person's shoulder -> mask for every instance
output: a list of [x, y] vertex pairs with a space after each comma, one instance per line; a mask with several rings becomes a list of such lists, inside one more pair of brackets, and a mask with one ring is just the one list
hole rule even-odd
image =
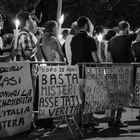
[[55, 36], [51, 36], [51, 41], [55, 41], [54, 42], [58, 41], [58, 38]]

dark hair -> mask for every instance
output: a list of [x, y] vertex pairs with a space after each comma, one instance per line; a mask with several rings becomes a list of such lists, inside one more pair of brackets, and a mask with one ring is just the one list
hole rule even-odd
[[95, 29], [96, 34], [99, 34], [104, 32], [105, 27], [103, 26], [96, 26]]
[[18, 14], [17, 17], [19, 19], [20, 23], [20, 27], [22, 28], [26, 25], [26, 21], [29, 20], [29, 13], [27, 12], [22, 12]]
[[119, 29], [119, 30], [123, 31], [130, 26], [128, 22], [126, 21], [121, 21], [121, 23], [120, 21], [118, 25]]
[[67, 36], [69, 34], [69, 30], [68, 29], [64, 29], [62, 32], [63, 37], [64, 36]]
[[79, 17], [77, 21], [77, 25], [79, 29], [84, 28], [84, 27], [87, 23], [88, 26], [90, 26], [89, 23], [90, 25], [89, 20], [87, 17], [83, 16], [81, 17]]
[[56, 27], [57, 23], [55, 20], [49, 20], [51, 21], [47, 21], [45, 24], [45, 28], [44, 32], [52, 33], [53, 32], [53, 28]]
[[105, 40], [109, 41], [110, 39], [116, 35], [116, 32], [114, 30], [110, 29], [105, 36]]

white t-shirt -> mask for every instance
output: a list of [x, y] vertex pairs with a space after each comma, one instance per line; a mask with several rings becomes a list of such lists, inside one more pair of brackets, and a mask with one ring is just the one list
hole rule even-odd
[[71, 65], [71, 61], [72, 55], [71, 48], [70, 44], [72, 39], [74, 35], [68, 35], [68, 36], [65, 42], [65, 49], [67, 60], [69, 65]]
[[2, 50], [3, 46], [3, 41], [1, 37], [0, 38], [0, 47]]

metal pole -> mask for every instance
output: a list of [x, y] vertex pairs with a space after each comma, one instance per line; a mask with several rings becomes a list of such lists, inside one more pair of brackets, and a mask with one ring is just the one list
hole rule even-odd
[[61, 27], [61, 24], [59, 22], [60, 16], [61, 18], [62, 6], [62, 0], [58, 0], [57, 11], [57, 17], [58, 27], [57, 36], [59, 36], [61, 28], [60, 30]]
[[57, 11], [57, 21], [59, 24], [59, 18], [61, 17], [62, 7], [62, 0], [58, 0]]

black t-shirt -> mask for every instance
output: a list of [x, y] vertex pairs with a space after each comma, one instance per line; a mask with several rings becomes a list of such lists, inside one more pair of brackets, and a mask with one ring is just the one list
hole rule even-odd
[[132, 45], [132, 49], [135, 55], [135, 60], [136, 62], [140, 62], [140, 41], [136, 42], [135, 41]]
[[108, 43], [108, 51], [111, 52], [111, 57], [112, 55], [113, 62], [118, 63], [128, 63], [133, 61], [133, 57], [131, 49], [131, 44], [134, 39], [135, 41], [136, 35], [134, 34], [130, 34], [132, 35], [126, 35], [116, 36], [111, 39]]
[[74, 65], [78, 63], [85, 62], [94, 62], [92, 55], [92, 52], [97, 51], [97, 48], [95, 40], [86, 33], [87, 32], [82, 31], [80, 32], [72, 38], [71, 44], [69, 45], [71, 45], [72, 57], [72, 65]]

